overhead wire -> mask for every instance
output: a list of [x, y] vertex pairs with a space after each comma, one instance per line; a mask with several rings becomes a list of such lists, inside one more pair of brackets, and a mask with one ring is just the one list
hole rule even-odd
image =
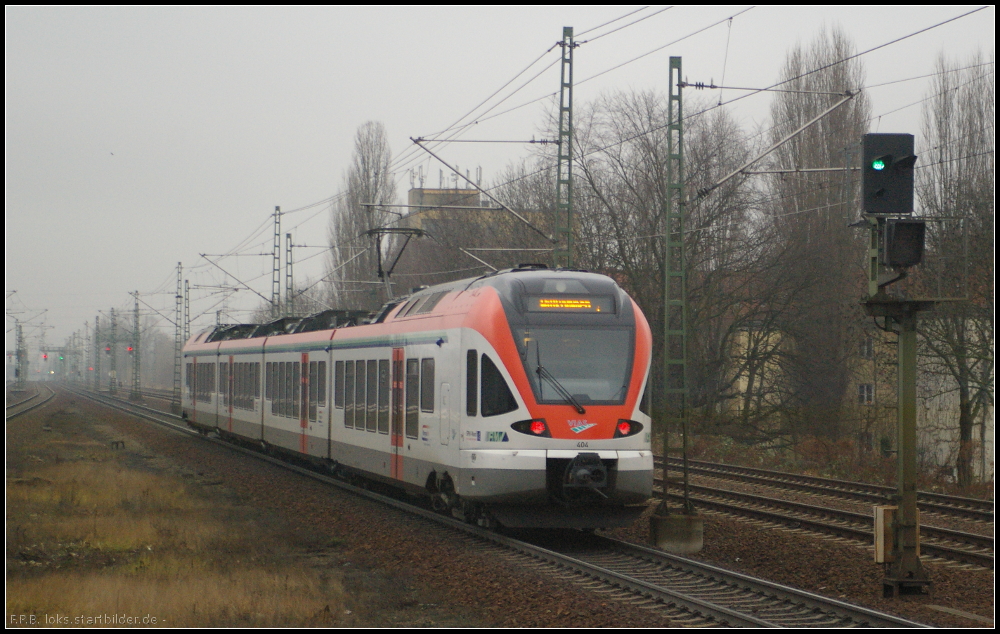
[[[773, 88], [831, 67], [917, 35], [972, 14], [986, 7], [985, 6], [937, 23], [893, 40], [866, 50], [861, 53], [854, 54], [806, 72], [792, 78], [778, 82], [772, 85], [748, 94], [736, 97], [719, 105], [714, 105], [697, 112], [689, 114], [683, 117], [683, 121], [687, 121], [724, 105], [728, 105], [735, 102], [768, 89]], [[670, 124], [664, 124], [588, 152], [585, 156], [606, 150], [616, 145], [620, 145], [652, 133], [666, 128]], [[551, 165], [520, 176], [495, 186], [491, 189], [510, 184], [553, 168]]]

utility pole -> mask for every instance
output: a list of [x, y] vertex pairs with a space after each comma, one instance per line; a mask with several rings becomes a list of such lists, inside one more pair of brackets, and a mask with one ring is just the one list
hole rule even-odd
[[295, 315], [293, 285], [293, 272], [292, 233], [286, 233], [286, 282], [285, 286], [286, 300], [286, 316], [290, 317]]
[[273, 264], [272, 279], [271, 305], [272, 309], [272, 318], [278, 318], [280, 314], [280, 282], [281, 254], [281, 224], [280, 220], [281, 214], [279, 206], [276, 205], [274, 215], [274, 230], [272, 260]]
[[[651, 520], [652, 536], [658, 547], [677, 553], [692, 553], [702, 550], [704, 519], [696, 514], [690, 499], [687, 462], [688, 422], [687, 410], [688, 400], [687, 348], [686, 261], [684, 243], [684, 219], [686, 202], [683, 189], [684, 175], [683, 142], [682, 65], [680, 57], [671, 57], [669, 61], [667, 168], [667, 193], [665, 205], [663, 320], [663, 397], [660, 415], [662, 434], [662, 501]], [[682, 485], [683, 503], [681, 512], [671, 511], [669, 504], [669, 490], [671, 485]], [[669, 458], [679, 456], [683, 460], [680, 478], [670, 475]], [[671, 447], [670, 435], [671, 430], [679, 433], [680, 447]]]
[[180, 411], [181, 394], [182, 353], [183, 339], [183, 312], [182, 279], [182, 262], [177, 263], [175, 302], [175, 326], [174, 349], [174, 363], [171, 404], [171, 412], [177, 415]]
[[82, 345], [82, 353], [84, 368], [83, 383], [85, 387], [88, 382], [89, 374], [93, 372], [93, 368], [92, 364], [88, 363], [86, 358], [92, 350], [89, 326], [89, 322], [84, 322], [84, 339]]
[[139, 294], [137, 289], [134, 294], [133, 333], [131, 349], [132, 365], [132, 383], [129, 399], [133, 401], [141, 401], [142, 399], [140, 372], [141, 366], [140, 344], [141, 338], [139, 304]]
[[16, 348], [15, 353], [16, 357], [15, 364], [15, 390], [22, 391], [26, 388], [26, 383], [29, 364], [28, 355], [23, 336], [23, 327], [20, 321], [15, 320], [16, 340]]
[[110, 339], [109, 343], [110, 349], [110, 382], [109, 393], [113, 395], [117, 393], [117, 319], [113, 308], [110, 309]]
[[94, 343], [94, 377], [93, 388], [95, 392], [100, 392], [101, 370], [101, 352], [100, 315], [95, 316]]
[[573, 75], [573, 50], [576, 46], [573, 35], [573, 27], [564, 27], [562, 40], [558, 44], [562, 50], [559, 111], [558, 116], [559, 131], [558, 136], [556, 194], [556, 220], [555, 237], [559, 242], [559, 247], [553, 252], [557, 266], [568, 268], [573, 267], [573, 209], [572, 186], [573, 134], [572, 111]]
[[185, 342], [189, 340], [191, 335], [190, 328], [190, 308], [189, 285], [189, 280], [185, 279], [184, 284], [184, 330], [183, 341]]

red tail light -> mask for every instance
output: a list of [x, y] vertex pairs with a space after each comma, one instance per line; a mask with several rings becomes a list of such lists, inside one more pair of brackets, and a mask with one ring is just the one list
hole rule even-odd
[[617, 427], [617, 432], [622, 436], [627, 436], [630, 434], [631, 426], [629, 421], [625, 420], [619, 420]]

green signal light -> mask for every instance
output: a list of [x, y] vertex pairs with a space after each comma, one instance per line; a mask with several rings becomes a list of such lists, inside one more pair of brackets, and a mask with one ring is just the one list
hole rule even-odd
[[885, 161], [881, 159], [877, 159], [872, 162], [872, 168], [877, 171], [882, 171], [886, 166]]

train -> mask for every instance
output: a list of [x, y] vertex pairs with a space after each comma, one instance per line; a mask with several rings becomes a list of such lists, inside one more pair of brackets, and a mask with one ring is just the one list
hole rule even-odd
[[592, 272], [523, 265], [477, 277], [419, 289], [387, 303], [374, 314], [332, 309], [303, 318], [281, 318], [268, 323], [216, 326], [191, 337], [183, 348], [182, 415], [192, 428], [316, 464], [340, 476], [379, 482], [428, 500], [435, 509], [486, 527], [589, 529], [628, 526], [644, 511], [653, 488], [653, 460], [647, 390], [650, 372], [652, 338], [648, 322], [635, 302], [612, 278]]

